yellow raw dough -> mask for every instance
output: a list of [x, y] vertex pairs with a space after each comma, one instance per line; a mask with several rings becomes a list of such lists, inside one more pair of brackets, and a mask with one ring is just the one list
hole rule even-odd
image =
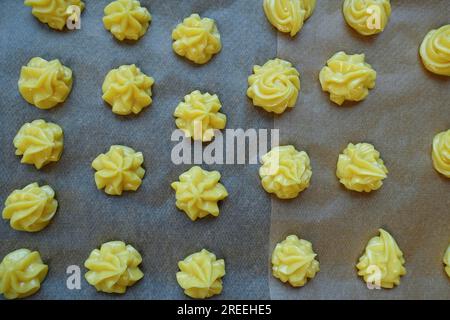
[[43, 23], [48, 24], [52, 29], [62, 30], [66, 24], [68, 19], [71, 15], [73, 11], [69, 10], [69, 6], [76, 6], [80, 9], [80, 13], [84, 8], [84, 3], [79, 0], [24, 0], [24, 5], [32, 7], [32, 14], [39, 20]]
[[151, 88], [154, 83], [154, 79], [144, 74], [135, 64], [131, 65], [123, 65], [116, 69], [111, 70], [107, 75], [102, 86], [103, 100], [112, 106], [112, 111], [117, 114], [122, 115], [127, 115], [132, 113], [137, 114], [141, 112], [143, 108], [149, 106], [152, 102], [152, 93]]
[[358, 263], [356, 266], [358, 270], [358, 275], [363, 277], [367, 284], [378, 285], [384, 288], [392, 288], [396, 285], [400, 285], [400, 277], [406, 274], [406, 270], [404, 266], [405, 261], [403, 257], [403, 254], [393, 237], [389, 233], [382, 229], [379, 229], [380, 235], [372, 238], [368, 243], [363, 254], [360, 258]]
[[349, 26], [362, 35], [373, 35], [383, 31], [388, 23], [391, 13], [391, 9], [390, 0], [345, 0], [343, 7], [344, 18]]
[[217, 260], [215, 255], [203, 248], [201, 251], [190, 255], [178, 263], [179, 268], [181, 271], [177, 272], [176, 276], [178, 284], [183, 288], [186, 295], [192, 298], [202, 299], [211, 297], [220, 294], [222, 291], [222, 278], [225, 274], [225, 263], [223, 259]]
[[20, 129], [13, 141], [16, 150], [15, 155], [22, 155], [21, 163], [32, 164], [38, 169], [51, 162], [55, 162], [59, 160], [63, 149], [63, 131], [59, 125], [40, 119], [32, 121], [31, 123], [25, 123]]
[[39, 57], [35, 57], [30, 60], [27, 65], [22, 67], [18, 84], [19, 91], [24, 99], [29, 103], [41, 109], [49, 109], [55, 107], [56, 105], [65, 101], [72, 89], [72, 71], [67, 67], [63, 66], [58, 59], [48, 61]]
[[449, 278], [450, 278], [450, 245], [449, 245], [443, 258], [443, 261], [445, 266], [445, 270]]
[[286, 33], [290, 33], [291, 37], [295, 36], [301, 29], [304, 23], [312, 14], [315, 8], [316, 0], [264, 0], [263, 7], [264, 7], [265, 15], [272, 25], [280, 31]]
[[195, 140], [210, 141], [214, 135], [214, 129], [224, 129], [226, 124], [226, 116], [219, 112], [221, 105], [217, 95], [212, 95], [208, 93], [203, 94], [197, 90], [184, 97], [184, 102], [179, 103], [173, 115], [176, 117], [176, 124], [178, 128], [184, 131], [186, 137], [191, 137]]
[[178, 55], [183, 56], [192, 61], [198, 64], [205, 64], [211, 59], [213, 55], [219, 52], [222, 49], [220, 35], [214, 20], [209, 18], [202, 18], [197, 14], [193, 14], [189, 17], [184, 19], [172, 32], [173, 45], [173, 49]]
[[44, 264], [40, 256], [39, 252], [26, 249], [18, 249], [6, 255], [0, 264], [0, 294], [3, 294], [5, 298], [10, 299], [23, 298], [32, 295], [38, 291], [48, 272], [48, 266]]
[[86, 281], [100, 291], [107, 293], [125, 293], [128, 287], [133, 285], [144, 276], [139, 267], [142, 261], [142, 257], [136, 249], [130, 245], [126, 245], [123, 241], [111, 241], [101, 245], [100, 249], [94, 249], [84, 264], [89, 271], [85, 274]]
[[248, 79], [248, 83], [249, 87], [247, 91], [247, 96], [253, 100], [253, 104], [260, 107], [269, 112], [273, 112], [277, 114], [281, 114], [288, 108], [292, 108], [295, 106], [300, 89], [300, 83], [299, 72], [294, 68], [290, 62], [278, 58], [267, 61], [263, 66], [255, 65], [253, 69], [254, 73]]
[[228, 195], [228, 193], [224, 186], [219, 181], [222, 175], [217, 171], [207, 171], [202, 169], [198, 166], [195, 166], [180, 175], [179, 181], [171, 183], [171, 187], [176, 191], [176, 205], [180, 210], [184, 211], [191, 220], [194, 221], [207, 215], [218, 216], [219, 212], [218, 201], [225, 199]]
[[142, 178], [144, 177], [145, 171], [142, 166], [144, 159], [142, 152], [137, 152], [130, 147], [119, 145], [113, 145], [106, 154], [100, 154], [92, 163], [92, 167], [97, 171], [95, 174], [95, 182], [98, 189], [104, 189], [105, 193], [112, 195], [121, 195], [123, 191], [136, 191], [142, 183]]
[[423, 63], [426, 68], [430, 71], [434, 73], [439, 75], [450, 76], [450, 24], [443, 26], [436, 30], [431, 30], [425, 37], [420, 47], [420, 55]]
[[262, 157], [262, 165], [259, 171], [263, 188], [269, 193], [274, 193], [279, 199], [289, 199], [297, 197], [299, 193], [309, 186], [312, 173], [309, 156], [305, 151], [297, 151], [293, 145], [275, 147], [269, 152]]
[[40, 231], [48, 225], [55, 214], [59, 203], [54, 199], [55, 193], [53, 189], [47, 185], [41, 187], [36, 183], [32, 183], [21, 189], [13, 191], [6, 200], [4, 209], [2, 213], [3, 220], [4, 219], [10, 220], [11, 227], [15, 230], [33, 232]]
[[315, 259], [316, 255], [313, 250], [311, 242], [299, 238], [295, 235], [289, 235], [286, 239], [276, 245], [272, 255], [272, 272], [274, 277], [277, 278], [284, 283], [287, 282], [294, 287], [300, 287], [305, 285], [309, 279], [315, 278], [316, 273], [320, 271], [319, 262]]
[[144, 6], [143, 8], [138, 0], [117, 0], [108, 4], [104, 9], [103, 23], [105, 28], [111, 32], [118, 40], [123, 41], [124, 39], [131, 40], [137, 40], [145, 34], [147, 30], [152, 17], [148, 10]]
[[345, 100], [354, 101], [360, 101], [366, 98], [370, 89], [374, 88], [376, 80], [377, 74], [369, 64], [365, 63], [365, 55], [363, 54], [348, 55], [344, 52], [339, 52], [327, 61], [327, 66], [323, 67], [320, 73], [319, 78], [323, 91], [330, 92], [330, 100], [339, 105], [343, 104]]
[[383, 184], [382, 180], [386, 178], [388, 171], [383, 161], [380, 157], [380, 153], [370, 143], [359, 143], [355, 145], [350, 143], [338, 158], [336, 174], [340, 181], [347, 189], [362, 192], [368, 192], [379, 189]]
[[446, 177], [450, 179], [450, 129], [446, 131], [439, 133], [435, 136], [433, 140], [432, 153], [432, 157], [434, 168], [440, 173]]

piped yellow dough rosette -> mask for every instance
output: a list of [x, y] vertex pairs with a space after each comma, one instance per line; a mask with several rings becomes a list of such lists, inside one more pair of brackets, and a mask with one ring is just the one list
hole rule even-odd
[[207, 141], [211, 141], [214, 135], [214, 130], [224, 129], [226, 124], [226, 116], [218, 111], [221, 109], [221, 104], [217, 95], [212, 95], [208, 93], [203, 94], [197, 90], [184, 97], [184, 102], [179, 103], [173, 115], [176, 117], [176, 126], [184, 132], [186, 137], [191, 137], [195, 140]]
[[48, 266], [44, 264], [40, 256], [39, 252], [26, 249], [18, 249], [6, 255], [0, 264], [0, 294], [3, 294], [6, 299], [10, 299], [23, 298], [32, 295], [38, 291], [48, 272]]
[[202, 169], [198, 166], [195, 166], [179, 176], [179, 181], [174, 182], [170, 185], [176, 191], [176, 205], [180, 210], [184, 211], [189, 218], [193, 221], [208, 215], [217, 216], [219, 215], [218, 201], [225, 199], [229, 195], [226, 189], [219, 181], [222, 175], [217, 171], [207, 171]]
[[263, 66], [255, 65], [253, 69], [254, 73], [248, 79], [248, 85], [247, 96], [252, 100], [254, 105], [260, 107], [269, 112], [273, 112], [277, 114], [281, 114], [288, 108], [293, 108], [296, 103], [300, 89], [300, 83], [299, 72], [294, 68], [290, 62], [278, 58], [267, 61]]
[[112, 195], [121, 195], [123, 191], [136, 191], [141, 184], [146, 170], [142, 166], [144, 159], [143, 154], [129, 147], [120, 145], [113, 145], [106, 154], [100, 154], [92, 163], [92, 167], [97, 171], [95, 174], [95, 182], [98, 189], [104, 189], [105, 193]]
[[439, 133], [435, 136], [433, 140], [432, 151], [432, 157], [433, 163], [435, 170], [444, 176], [450, 179], [450, 129], [446, 131]]
[[13, 141], [13, 143], [16, 148], [15, 155], [22, 155], [21, 162], [34, 165], [38, 169], [51, 162], [55, 162], [59, 160], [63, 149], [63, 130], [56, 124], [48, 122], [41, 119], [32, 121], [31, 123], [25, 123], [20, 129]]
[[108, 4], [104, 9], [103, 23], [105, 28], [111, 32], [118, 40], [122, 41], [126, 39], [129, 40], [137, 40], [145, 34], [151, 20], [151, 15], [147, 9], [141, 6], [140, 2], [136, 0], [117, 0]]
[[9, 195], [5, 202], [5, 206], [2, 213], [3, 220], [4, 219], [10, 220], [11, 227], [16, 230], [32, 232], [40, 231], [48, 225], [55, 214], [59, 203], [54, 199], [55, 193], [53, 189], [47, 185], [41, 187], [36, 183], [32, 183], [23, 188], [24, 189], [15, 190]]
[[289, 33], [291, 37], [295, 36], [301, 29], [304, 23], [312, 14], [316, 4], [316, 0], [264, 0], [263, 6], [265, 14], [270, 23], [281, 32]]
[[72, 70], [61, 64], [61, 62], [57, 59], [49, 61], [39, 57], [35, 57], [30, 60], [27, 65], [22, 67], [18, 84], [19, 91], [23, 98], [29, 103], [41, 109], [49, 109], [55, 107], [56, 105], [65, 101], [72, 89]]
[[443, 262], [445, 266], [445, 271], [449, 278], [450, 278], [450, 244], [446, 251], [443, 258]]
[[443, 26], [436, 30], [431, 30], [425, 37], [420, 47], [420, 54], [422, 61], [424, 65], [429, 71], [439, 75], [450, 76], [450, 24]]
[[203, 248], [201, 251], [190, 255], [178, 263], [180, 271], [176, 275], [177, 281], [181, 288], [183, 288], [186, 295], [192, 298], [201, 299], [208, 298], [221, 293], [222, 291], [222, 278], [225, 274], [225, 263], [223, 259], [217, 260], [214, 254]]
[[319, 76], [320, 81], [323, 91], [330, 92], [330, 100], [339, 105], [343, 104], [345, 100], [354, 101], [360, 101], [366, 98], [369, 92], [369, 90], [375, 87], [377, 73], [373, 69], [369, 64], [365, 62], [365, 55], [363, 54], [348, 55], [344, 52], [339, 52], [327, 61], [327, 66], [323, 67]]
[[173, 49], [177, 54], [186, 58], [198, 64], [205, 64], [211, 59], [213, 55], [219, 52], [222, 48], [220, 36], [218, 29], [214, 20], [209, 18], [202, 18], [197, 14], [193, 14], [189, 17], [184, 19], [172, 32], [173, 45]]
[[116, 69], [111, 70], [107, 75], [102, 86], [103, 95], [102, 99], [112, 106], [112, 111], [118, 115], [138, 114], [146, 107], [152, 103], [152, 93], [151, 88], [154, 83], [154, 79], [144, 74], [135, 64], [131, 65], [123, 65]]
[[300, 287], [305, 285], [309, 279], [313, 279], [318, 271], [319, 273], [319, 262], [315, 259], [316, 255], [313, 250], [311, 242], [299, 238], [295, 235], [290, 235], [284, 240], [276, 245], [272, 255], [272, 270], [273, 276], [283, 282], [287, 282], [294, 287]]
[[388, 171], [383, 161], [380, 157], [380, 153], [370, 143], [359, 143], [355, 145], [350, 143], [338, 158], [336, 174], [340, 181], [347, 189], [359, 192], [370, 192], [379, 189], [383, 184], [382, 180], [384, 180], [387, 176]]
[[346, 21], [349, 26], [362, 35], [373, 35], [383, 31], [388, 23], [391, 13], [391, 9], [390, 0], [345, 0], [343, 6], [343, 13]]
[[99, 291], [107, 293], [125, 293], [128, 287], [132, 286], [144, 276], [139, 267], [142, 261], [142, 257], [136, 249], [130, 245], [126, 245], [123, 241], [111, 241], [101, 245], [100, 249], [94, 249], [84, 264], [89, 271], [85, 274], [86, 280]]
[[37, 19], [43, 23], [48, 24], [48, 26], [54, 29], [61, 30], [63, 29], [73, 12], [78, 13], [78, 12], [69, 9], [72, 5], [78, 7], [80, 12], [84, 9], [84, 3], [79, 0], [24, 0], [24, 5], [32, 7], [32, 13]]
[[400, 277], [406, 274], [406, 270], [404, 266], [405, 261], [402, 252], [393, 237], [386, 231], [382, 229], [379, 229], [380, 235], [372, 238], [368, 243], [363, 254], [360, 258], [358, 263], [356, 266], [358, 270], [358, 275], [363, 277], [366, 283], [384, 288], [392, 288], [396, 285], [400, 285]]
[[269, 152], [262, 157], [262, 165], [259, 170], [262, 186], [269, 193], [274, 193], [279, 199], [289, 199], [297, 197], [299, 193], [309, 186], [312, 173], [309, 156], [305, 151], [297, 151], [293, 145], [275, 147]]

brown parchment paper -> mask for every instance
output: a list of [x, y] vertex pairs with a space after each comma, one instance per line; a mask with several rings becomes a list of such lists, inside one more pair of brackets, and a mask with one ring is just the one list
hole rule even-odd
[[[374, 37], [361, 37], [345, 24], [341, 8], [343, 1], [318, 1], [315, 12], [295, 39], [278, 34], [278, 57], [291, 61], [300, 70], [302, 88], [297, 108], [275, 119], [275, 127], [281, 129], [281, 144], [294, 144], [298, 149], [307, 151], [311, 157], [313, 172], [311, 187], [292, 201], [272, 200], [270, 249], [292, 232], [311, 241], [320, 261], [321, 270], [312, 281], [302, 288], [294, 289], [270, 277], [270, 297], [279, 299], [450, 299], [450, 283], [444, 272], [442, 258], [450, 240], [450, 180], [442, 177], [434, 171], [430, 157], [431, 143], [435, 134], [450, 128], [450, 80], [431, 74], [423, 68], [418, 55], [418, 47], [428, 31], [450, 22], [450, 2], [435, 0], [422, 1], [404, 0], [392, 1], [392, 17], [384, 32]], [[328, 95], [321, 91], [318, 75], [321, 68], [334, 53], [343, 50], [350, 53], [366, 53], [366, 59], [378, 73], [376, 86], [365, 101], [346, 107], [339, 107], [329, 101]], [[405, 256], [407, 275], [402, 278], [400, 286], [391, 290], [368, 290], [356, 273], [355, 265], [369, 239], [377, 234], [381, 226], [394, 236]], [[346, 190], [335, 176], [337, 157], [349, 142], [370, 142], [379, 150], [390, 172], [382, 188], [369, 194], [361, 194]]]

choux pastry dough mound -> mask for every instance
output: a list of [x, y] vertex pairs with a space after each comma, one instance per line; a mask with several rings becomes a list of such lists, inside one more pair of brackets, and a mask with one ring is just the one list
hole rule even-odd
[[224, 129], [226, 124], [226, 116], [218, 111], [221, 109], [221, 104], [217, 95], [212, 95], [208, 93], [203, 94], [197, 90], [184, 97], [184, 102], [179, 103], [173, 115], [176, 117], [176, 126], [180, 129], [184, 131], [186, 137], [191, 137], [195, 140], [207, 141], [211, 141], [214, 135], [214, 130]]
[[359, 192], [370, 192], [379, 189], [383, 184], [382, 180], [386, 178], [388, 171], [383, 161], [380, 157], [380, 153], [370, 143], [359, 143], [355, 145], [350, 143], [338, 158], [336, 174], [340, 181], [347, 189]]
[[450, 179], [450, 129], [446, 131], [439, 133], [435, 136], [433, 140], [432, 151], [432, 157], [433, 163], [435, 170], [444, 176]]
[[207, 171], [202, 169], [198, 166], [195, 166], [179, 176], [179, 181], [171, 183], [171, 187], [176, 191], [176, 205], [180, 210], [184, 211], [189, 218], [193, 221], [208, 215], [217, 216], [219, 215], [218, 201], [225, 199], [228, 195], [228, 193], [224, 186], [219, 181], [222, 175], [217, 171]]
[[291, 37], [295, 36], [301, 29], [304, 23], [312, 14], [316, 4], [316, 0], [264, 0], [263, 6], [265, 14], [267, 18], [273, 26], [281, 32], [289, 33]]
[[116, 69], [111, 70], [107, 75], [102, 86], [103, 100], [112, 106], [112, 111], [118, 115], [139, 114], [143, 109], [152, 103], [152, 93], [151, 88], [154, 83], [154, 79], [144, 74], [135, 64], [131, 65], [123, 65]]
[[365, 63], [365, 55], [363, 54], [348, 55], [344, 52], [339, 52], [327, 61], [327, 66], [323, 67], [319, 76], [320, 81], [323, 91], [330, 92], [330, 100], [339, 105], [343, 104], [345, 100], [354, 101], [360, 101], [366, 98], [370, 89], [374, 88], [377, 74], [369, 64]]
[[248, 85], [247, 96], [252, 100], [254, 105], [260, 107], [269, 112], [273, 112], [277, 114], [281, 114], [288, 108], [292, 108], [295, 106], [300, 89], [300, 83], [299, 72], [294, 68], [290, 62], [277, 58], [268, 61], [262, 66], [255, 65], [253, 69], [254, 73], [248, 79]]
[[283, 282], [287, 282], [294, 287], [300, 287], [305, 285], [309, 279], [313, 279], [318, 271], [319, 273], [319, 262], [315, 259], [316, 255], [313, 250], [311, 242], [299, 238], [295, 235], [290, 235], [284, 240], [276, 245], [272, 255], [272, 270], [273, 276]]
[[30, 60], [27, 65], [22, 67], [18, 84], [19, 91], [23, 98], [29, 103], [41, 109], [49, 109], [55, 107], [56, 105], [65, 101], [72, 89], [72, 71], [67, 67], [63, 66], [58, 59], [48, 61], [39, 57], [35, 57]]
[[262, 186], [269, 193], [274, 193], [279, 199], [289, 199], [297, 197], [299, 193], [308, 187], [311, 179], [312, 173], [309, 156], [303, 151], [297, 151], [292, 145], [275, 147], [269, 152], [262, 157], [262, 165], [259, 170]]
[[405, 261], [403, 257], [403, 254], [393, 237], [386, 231], [382, 229], [379, 229], [380, 235], [372, 238], [368, 243], [363, 254], [360, 258], [358, 263], [356, 266], [358, 270], [358, 275], [363, 277], [366, 283], [384, 288], [392, 288], [396, 285], [400, 285], [400, 277], [406, 274], [406, 270], [404, 266]]
[[104, 9], [103, 23], [105, 28], [111, 32], [118, 40], [122, 41], [126, 39], [129, 40], [137, 40], [145, 34], [151, 20], [151, 15], [147, 9], [141, 6], [140, 2], [136, 0], [117, 0], [108, 4]]
[[63, 130], [56, 124], [48, 122], [41, 119], [32, 121], [31, 123], [25, 123], [20, 129], [13, 141], [13, 143], [16, 148], [15, 155], [22, 155], [21, 163], [32, 164], [38, 169], [39, 169], [51, 162], [55, 162], [59, 160], [63, 149]]
[[39, 252], [26, 249], [18, 249], [6, 255], [0, 264], [0, 294], [3, 294], [6, 299], [10, 299], [23, 298], [32, 295], [38, 291], [48, 272], [48, 266], [44, 264], [40, 256]]
[[84, 8], [84, 3], [79, 0], [24, 0], [24, 5], [32, 7], [32, 14], [41, 22], [46, 24], [53, 29], [62, 30], [66, 24], [68, 19], [71, 14], [70, 6], [78, 6], [80, 13]]
[[420, 54], [422, 61], [424, 65], [429, 71], [439, 75], [450, 76], [450, 24], [443, 26], [436, 30], [431, 30], [425, 37], [420, 47]]
[[445, 267], [445, 271], [449, 278], [450, 278], [450, 244], [446, 251], [444, 256], [443, 260]]
[[377, 34], [383, 31], [388, 23], [391, 13], [391, 9], [390, 0], [345, 0], [343, 7], [343, 11], [344, 17], [348, 25], [360, 34], [365, 36]]
[[225, 263], [223, 259], [217, 260], [214, 254], [203, 248], [201, 251], [190, 255], [178, 263], [178, 266], [180, 270], [176, 275], [177, 281], [181, 288], [183, 288], [186, 295], [192, 298], [201, 299], [208, 298], [221, 293], [222, 291], [222, 278], [225, 274]]
[[33, 232], [40, 231], [48, 225], [55, 214], [59, 203], [54, 199], [55, 193], [53, 189], [47, 185], [41, 187], [36, 183], [32, 183], [22, 189], [13, 191], [6, 200], [2, 215], [3, 219], [10, 220], [11, 227], [15, 230]]
[[86, 280], [99, 291], [107, 293], [125, 293], [128, 287], [132, 286], [144, 276], [139, 267], [142, 261], [142, 257], [136, 249], [130, 245], [126, 245], [123, 241], [111, 241], [101, 245], [100, 249], [94, 249], [84, 264], [89, 271], [85, 274]]
[[173, 49], [177, 54], [186, 58], [198, 64], [205, 64], [211, 59], [213, 55], [219, 52], [222, 48], [220, 36], [218, 29], [214, 20], [209, 18], [202, 18], [197, 14], [193, 14], [189, 17], [184, 19], [172, 32], [173, 45]]
[[123, 191], [136, 191], [141, 184], [146, 170], [142, 166], [144, 159], [143, 154], [129, 147], [120, 145], [112, 145], [107, 153], [98, 155], [92, 163], [92, 167], [97, 171], [95, 174], [95, 182], [98, 189], [104, 189], [105, 193], [112, 195], [121, 195]]

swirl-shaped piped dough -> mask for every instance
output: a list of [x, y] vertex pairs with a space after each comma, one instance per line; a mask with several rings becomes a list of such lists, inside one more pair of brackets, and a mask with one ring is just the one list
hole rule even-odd
[[5, 202], [5, 207], [2, 213], [3, 220], [4, 219], [10, 220], [11, 227], [16, 230], [32, 232], [40, 231], [48, 225], [55, 214], [59, 203], [54, 199], [55, 193], [51, 187], [47, 185], [41, 187], [36, 183], [32, 183], [22, 189], [13, 191], [8, 197]]
[[327, 61], [327, 66], [323, 67], [319, 76], [320, 81], [323, 91], [330, 92], [330, 100], [339, 105], [343, 104], [345, 100], [356, 101], [360, 101], [366, 98], [370, 89], [374, 88], [377, 74], [376, 73], [369, 64], [365, 63], [365, 55], [363, 54], [348, 55], [344, 52], [339, 52]]
[[219, 295], [222, 291], [222, 278], [225, 274], [225, 263], [223, 259], [217, 260], [214, 254], [203, 248], [201, 251], [190, 255], [178, 263], [180, 271], [176, 275], [178, 284], [183, 288], [186, 295], [193, 298], [201, 299], [208, 298], [214, 295]]
[[218, 111], [221, 109], [221, 104], [217, 95], [212, 95], [208, 93], [203, 94], [197, 90], [184, 97], [184, 102], [179, 103], [174, 113], [177, 127], [184, 132], [186, 137], [191, 137], [195, 140], [210, 141], [214, 135], [214, 130], [224, 129], [226, 124], [226, 116]]
[[359, 143], [355, 145], [350, 143], [338, 158], [336, 174], [340, 181], [347, 189], [362, 192], [368, 192], [379, 189], [383, 184], [382, 180], [386, 178], [388, 171], [383, 161], [380, 157], [380, 153], [370, 143]]
[[60, 126], [56, 124], [48, 122], [41, 119], [32, 121], [31, 123], [25, 123], [20, 129], [13, 141], [16, 150], [15, 155], [22, 155], [21, 163], [32, 164], [38, 169], [51, 162], [55, 162], [59, 160], [63, 149], [63, 132]]
[[62, 30], [66, 24], [68, 19], [71, 15], [73, 11], [69, 10], [69, 6], [77, 6], [81, 12], [84, 8], [84, 3], [79, 0], [25, 0], [24, 5], [32, 7], [32, 14], [41, 22], [46, 24], [53, 29]]
[[102, 86], [103, 95], [102, 99], [112, 106], [112, 111], [117, 114], [122, 115], [127, 115], [132, 113], [137, 114], [141, 112], [143, 108], [149, 106], [152, 102], [152, 95], [151, 88], [154, 83], [154, 79], [144, 74], [135, 64], [131, 65], [123, 65], [116, 69], [111, 70], [107, 75]]
[[445, 270], [449, 278], [450, 278], [450, 244], [446, 251], [444, 255], [443, 260], [445, 266]]
[[123, 191], [136, 191], [141, 184], [145, 173], [145, 169], [142, 166], [144, 159], [142, 152], [137, 152], [130, 147], [119, 145], [113, 145], [106, 154], [100, 154], [92, 163], [92, 167], [97, 171], [95, 174], [95, 182], [98, 189], [104, 189], [105, 193], [112, 195], [121, 195]]
[[197, 14], [193, 14], [189, 17], [184, 19], [172, 32], [173, 45], [173, 49], [178, 55], [183, 56], [192, 61], [198, 64], [203, 64], [208, 62], [214, 54], [220, 52], [221, 48], [221, 42], [220, 35], [214, 20], [209, 18], [202, 18]]
[[262, 165], [259, 170], [259, 174], [261, 178], [261, 182], [264, 189], [269, 193], [274, 193], [279, 199], [288, 199], [297, 197], [299, 193], [308, 187], [311, 179], [312, 173], [309, 156], [305, 151], [297, 151], [293, 145], [275, 147], [269, 152], [262, 157]]
[[123, 41], [124, 39], [133, 40], [137, 40], [145, 34], [147, 30], [152, 17], [148, 10], [144, 6], [143, 8], [138, 0], [117, 0], [108, 4], [104, 9], [103, 23], [105, 28], [111, 32], [118, 40]]
[[39, 57], [35, 57], [30, 60], [27, 65], [22, 67], [18, 84], [19, 91], [24, 99], [29, 103], [41, 109], [49, 109], [66, 100], [72, 88], [72, 71], [67, 67], [63, 66], [58, 59], [48, 61]]
[[267, 61], [263, 66], [255, 65], [253, 69], [254, 73], [248, 79], [249, 87], [247, 91], [248, 97], [252, 99], [255, 106], [258, 106], [269, 112], [280, 114], [288, 108], [294, 107], [296, 103], [300, 88], [300, 83], [299, 72], [294, 68], [290, 62], [277, 58], [272, 60]]
[[263, 7], [264, 7], [265, 15], [272, 25], [280, 31], [286, 33], [290, 33], [291, 37], [295, 36], [301, 29], [304, 23], [312, 14], [316, 4], [316, 0], [264, 0]]
[[379, 229], [380, 235], [372, 238], [368, 243], [363, 254], [360, 258], [358, 263], [356, 266], [358, 270], [358, 275], [363, 277], [366, 282], [373, 285], [377, 285], [383, 288], [392, 288], [396, 285], [400, 285], [400, 277], [406, 274], [406, 270], [404, 266], [405, 261], [402, 252], [393, 237], [389, 233], [382, 229]]
[[219, 181], [222, 175], [217, 171], [207, 171], [202, 169], [198, 166], [195, 166], [179, 176], [179, 181], [171, 183], [171, 187], [176, 191], [176, 205], [180, 210], [184, 211], [191, 220], [194, 221], [207, 215], [218, 216], [219, 212], [218, 201], [224, 199], [229, 195], [226, 189]]
[[32, 295], [38, 291], [48, 272], [48, 266], [44, 264], [40, 256], [39, 252], [26, 249], [18, 249], [6, 255], [0, 264], [0, 294], [2, 294], [8, 299], [23, 298]]
[[420, 55], [423, 63], [426, 68], [430, 71], [434, 73], [439, 75], [450, 76], [450, 24], [443, 26], [436, 30], [431, 30], [425, 37], [420, 47]]
[[432, 157], [434, 168], [440, 173], [446, 177], [450, 179], [450, 129], [446, 131], [439, 133], [435, 136], [433, 140], [432, 153]]
[[86, 280], [99, 291], [107, 293], [125, 293], [127, 288], [134, 284], [144, 276], [139, 267], [142, 261], [142, 257], [136, 249], [130, 245], [126, 245], [123, 241], [111, 241], [101, 245], [100, 249], [94, 249], [84, 264], [89, 271], [85, 274]]
[[313, 250], [311, 242], [299, 238], [295, 235], [289, 235], [286, 239], [276, 245], [272, 255], [272, 272], [274, 277], [280, 279], [283, 283], [287, 282], [294, 287], [300, 287], [305, 285], [309, 279], [313, 278], [319, 270], [319, 262], [315, 259], [316, 255]]
[[373, 35], [382, 32], [385, 28], [389, 20], [391, 13], [391, 9], [390, 0], [345, 0], [343, 7], [344, 18], [349, 26], [362, 35]]

